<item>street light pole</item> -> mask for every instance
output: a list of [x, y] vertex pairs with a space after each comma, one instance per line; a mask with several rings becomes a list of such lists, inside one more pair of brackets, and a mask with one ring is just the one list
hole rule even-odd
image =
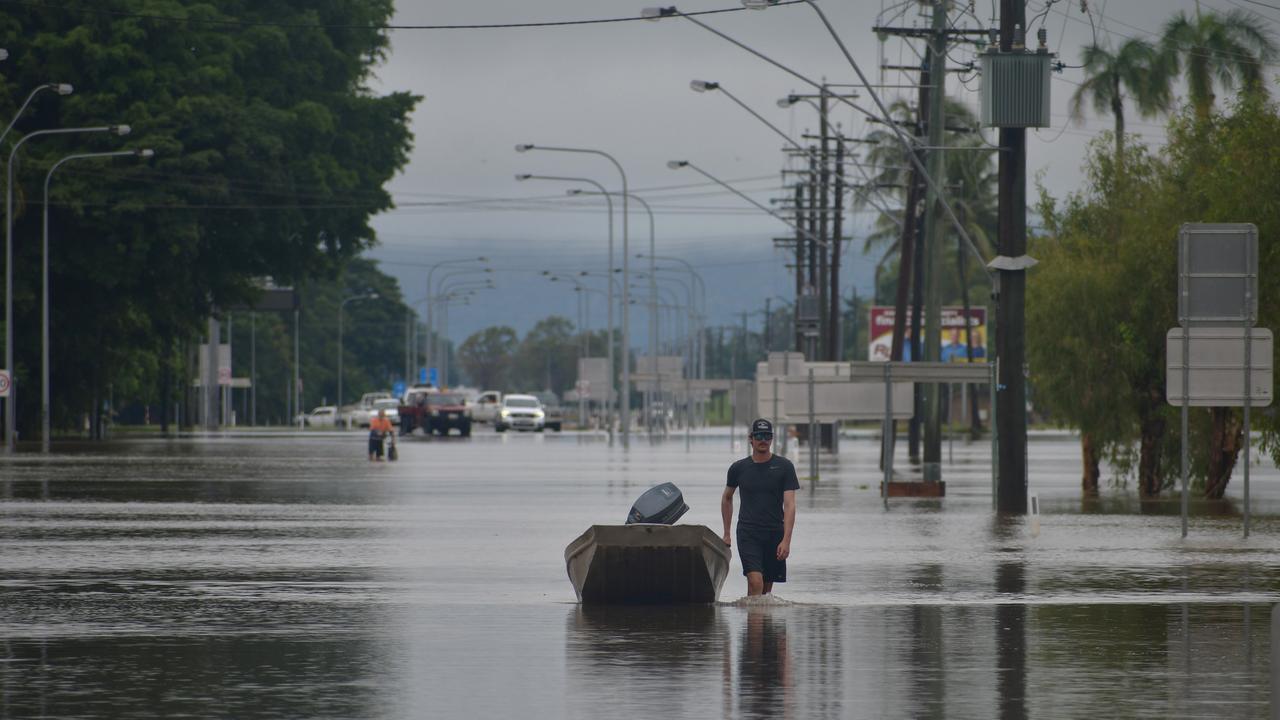
[[[483, 273], [492, 273], [493, 269], [489, 267], [470, 269], [461, 269], [446, 273], [441, 278], [438, 285], [442, 288], [449, 279], [464, 275]], [[432, 315], [433, 307], [428, 301], [428, 323], [427, 328], [429, 341], [435, 333], [436, 324]], [[431, 348], [432, 352], [427, 355], [427, 362], [429, 367], [440, 367], [434, 356], [434, 351], [439, 349], [432, 343]], [[444, 291], [438, 289], [433, 295], [438, 296]], [[440, 385], [446, 384], [440, 381]]]
[[5, 226], [5, 364], [10, 376], [9, 394], [5, 406], [5, 451], [12, 454], [15, 450], [16, 402], [16, 377], [13, 354], [13, 300], [12, 296], [13, 274], [12, 232], [13, 228], [13, 162], [19, 150], [28, 141], [40, 136], [110, 132], [123, 137], [131, 131], [128, 125], [101, 126], [51, 129], [33, 131], [16, 142], [11, 150], [7, 163], [6, 186]]
[[153, 156], [154, 152], [150, 149], [134, 150], [94, 153], [84, 153], [68, 155], [57, 161], [47, 172], [43, 187], [42, 236], [42, 356], [41, 422], [42, 452], [47, 454], [50, 449], [51, 415], [50, 390], [50, 302], [49, 275], [49, 186], [54, 172], [62, 165], [73, 160], [109, 158], [132, 156], [145, 159]]
[[373, 292], [347, 297], [340, 302], [338, 318], [338, 379], [337, 400], [335, 416], [337, 422], [341, 422], [343, 383], [343, 321], [345, 305], [350, 302], [361, 300], [378, 298], [378, 294]]
[[[608, 245], [607, 290], [608, 294], [607, 313], [608, 337], [606, 341], [606, 347], [608, 382], [604, 403], [605, 419], [609, 444], [612, 445], [614, 439], [613, 416], [615, 385], [614, 343], [616, 338], [616, 329], [614, 323], [614, 281], [613, 277], [614, 261], [613, 205], [612, 196], [602, 184], [587, 178], [524, 174], [517, 174], [516, 181], [538, 180], [585, 183], [597, 188], [599, 193], [606, 200], [608, 216]], [[528, 148], [533, 146], [517, 145], [517, 152], [525, 152], [521, 148]]]
[[[450, 363], [449, 359], [448, 322], [447, 314], [449, 303], [457, 299], [474, 295], [477, 291], [485, 289], [495, 289], [496, 286], [491, 279], [460, 282], [450, 286], [446, 286], [443, 277], [440, 284], [440, 293], [433, 299], [429, 299], [429, 308], [433, 308], [438, 304], [442, 312], [439, 335], [442, 339], [443, 350], [438, 367], [440, 368], [438, 385], [442, 387], [448, 385], [448, 380]], [[450, 273], [451, 276], [466, 273]]]
[[623, 230], [622, 335], [622, 355], [621, 430], [624, 448], [629, 448], [630, 414], [630, 384], [629, 287], [629, 211], [628, 202], [629, 194], [627, 177], [620, 163], [609, 153], [594, 149], [537, 146], [531, 144], [517, 145], [517, 151], [538, 150], [592, 154], [604, 157], [614, 165], [621, 176], [623, 205], [622, 214]]
[[[4, 140], [30, 104], [39, 93], [44, 90], [54, 90], [60, 95], [66, 96], [73, 92], [73, 86], [65, 83], [47, 83], [36, 87], [27, 97], [14, 115], [10, 122], [3, 132], [0, 132], [0, 144]], [[7, 58], [7, 51], [0, 50], [0, 53], [6, 53]]]
[[[657, 341], [657, 309], [655, 303], [651, 303], [649, 310], [649, 354], [651, 358], [656, 358], [652, 362], [656, 363]], [[647, 213], [649, 221], [649, 253], [651, 257], [655, 251], [655, 221], [653, 212], [649, 204], [641, 197], [634, 195], [629, 195], [630, 198], [640, 203]], [[575, 195], [593, 195], [597, 193], [590, 193], [575, 189], [571, 189], [568, 194]], [[651, 298], [655, 297], [655, 281], [650, 282], [650, 294]], [[646, 421], [650, 436], [652, 440], [652, 421]], [[649, 270], [652, 278], [654, 270], [653, 262], [651, 259]]]
[[482, 256], [475, 258], [465, 258], [440, 261], [431, 266], [427, 273], [426, 294], [428, 299], [427, 314], [426, 360], [429, 366], [432, 361], [434, 346], [432, 334], [433, 320], [431, 315], [432, 309], [429, 299], [433, 296], [432, 276], [437, 268], [448, 265], [472, 262], [487, 262], [487, 257]]

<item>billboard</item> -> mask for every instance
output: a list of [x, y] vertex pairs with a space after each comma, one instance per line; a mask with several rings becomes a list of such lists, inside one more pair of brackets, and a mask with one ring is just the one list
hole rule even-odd
[[[943, 306], [942, 310], [942, 342], [940, 359], [945, 362], [968, 362], [965, 332], [966, 318], [963, 306]], [[870, 306], [869, 311], [869, 337], [868, 359], [872, 361], [889, 361], [891, 354], [892, 337], [896, 309], [892, 306]], [[972, 340], [974, 362], [985, 362], [987, 357], [987, 338], [986, 307], [970, 307], [967, 318]], [[913, 332], [910, 315], [908, 315], [904, 337], [903, 360], [910, 361], [910, 339]]]

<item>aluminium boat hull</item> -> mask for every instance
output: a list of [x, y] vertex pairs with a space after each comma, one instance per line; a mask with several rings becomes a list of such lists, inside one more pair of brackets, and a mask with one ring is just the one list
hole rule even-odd
[[688, 525], [630, 524], [626, 525], [594, 525], [566, 547], [565, 556], [567, 571], [579, 601], [585, 604], [647, 604], [712, 603], [716, 601], [728, 571], [731, 555], [729, 547], [708, 527]]

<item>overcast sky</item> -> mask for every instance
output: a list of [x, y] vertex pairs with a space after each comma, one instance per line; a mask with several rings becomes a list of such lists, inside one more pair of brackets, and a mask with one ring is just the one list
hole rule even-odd
[[[425, 96], [411, 120], [416, 140], [409, 165], [389, 186], [399, 207], [374, 219], [382, 245], [371, 254], [400, 279], [410, 300], [424, 295], [426, 267], [435, 262], [481, 254], [489, 256], [499, 288], [450, 313], [450, 336], [457, 342], [479, 327], [504, 322], [523, 332], [534, 320], [556, 312], [574, 318], [574, 295], [536, 275], [542, 269], [603, 269], [606, 265], [606, 222], [602, 203], [565, 198], [567, 183], [513, 181], [516, 173], [588, 177], [615, 191], [622, 186], [615, 168], [602, 157], [545, 152], [515, 153], [516, 143], [593, 148], [613, 154], [625, 169], [631, 190], [649, 200], [657, 214], [656, 251], [692, 262], [707, 277], [712, 324], [739, 322], [734, 313], [761, 308], [766, 297], [791, 295], [784, 254], [771, 248], [770, 238], [787, 234], [789, 228], [688, 170], [670, 171], [667, 160], [689, 160], [764, 203], [781, 193], [782, 140], [722, 94], [691, 92], [690, 79], [715, 80], [792, 136], [817, 126], [815, 110], [806, 105], [780, 110], [775, 101], [789, 92], [809, 90], [803, 82], [681, 18], [663, 20], [528, 28], [393, 31], [390, 59], [377, 70], [377, 91], [406, 90]], [[812, 79], [856, 84], [856, 76], [811, 8], [794, 5], [705, 16], [699, 19]], [[1081, 13], [1081, 0], [1058, 0], [1043, 18], [1051, 48], [1068, 64], [1079, 64], [1080, 49], [1094, 38], [1114, 46], [1131, 37], [1153, 38], [1173, 12], [1195, 9], [1195, 0], [1087, 0], [1091, 18]], [[588, 20], [637, 16], [647, 0], [473, 0], [399, 0], [394, 22], [399, 25], [455, 25]], [[905, 66], [917, 63], [919, 47], [892, 38], [882, 46], [870, 29], [878, 22], [899, 27], [928, 25], [915, 2], [828, 0], [821, 5], [872, 82], [899, 86], [917, 81], [917, 73], [880, 72], [880, 60]], [[1052, 80], [1053, 127], [1029, 133], [1029, 174], [1060, 196], [1079, 187], [1086, 143], [1111, 125], [1111, 118], [1092, 116], [1084, 124], [1071, 123], [1066, 109], [1082, 73], [1069, 68]], [[851, 219], [853, 241], [843, 293], [869, 294], [874, 259], [860, 255], [861, 240], [874, 218], [861, 214]], [[1131, 109], [1128, 126], [1146, 142], [1163, 142], [1163, 119], [1141, 120]], [[993, 26], [993, 0], [979, 0], [960, 26]], [[631, 252], [648, 249], [647, 219], [633, 208]], [[978, 78], [962, 83], [949, 75], [948, 91], [976, 108]], [[737, 0], [689, 0], [678, 7], [687, 12], [739, 7]], [[832, 116], [855, 138], [868, 127], [853, 111], [838, 110]], [[1247, 7], [1247, 0], [1200, 0], [1204, 11]], [[881, 88], [886, 101], [911, 90]], [[967, 62], [972, 50], [955, 51], [952, 62]], [[1045, 7], [1042, 0], [1030, 1], [1029, 18]], [[597, 301], [592, 323], [599, 328], [604, 312]], [[622, 265], [622, 236], [618, 229], [616, 265]], [[1280, 13], [1256, 6], [1274, 20]]]

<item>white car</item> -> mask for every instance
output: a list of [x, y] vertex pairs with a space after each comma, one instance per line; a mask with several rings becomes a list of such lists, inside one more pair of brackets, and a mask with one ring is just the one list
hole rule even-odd
[[[399, 399], [391, 398], [374, 400], [372, 409], [369, 414], [370, 419], [377, 416], [379, 411], [385, 411], [386, 418], [390, 421], [393, 427], [398, 427], [399, 423], [399, 414], [398, 410], [400, 403]], [[369, 423], [366, 421], [363, 426], [367, 427]]]
[[545, 428], [546, 414], [544, 408], [538, 398], [532, 395], [509, 394], [504, 397], [499, 411], [494, 421], [494, 427], [497, 432], [504, 432], [508, 429], [525, 430], [531, 430], [542, 433]]
[[303, 421], [305, 426], [312, 427], [336, 427], [337, 409], [335, 406], [321, 406], [315, 408], [312, 412], [305, 416]]

